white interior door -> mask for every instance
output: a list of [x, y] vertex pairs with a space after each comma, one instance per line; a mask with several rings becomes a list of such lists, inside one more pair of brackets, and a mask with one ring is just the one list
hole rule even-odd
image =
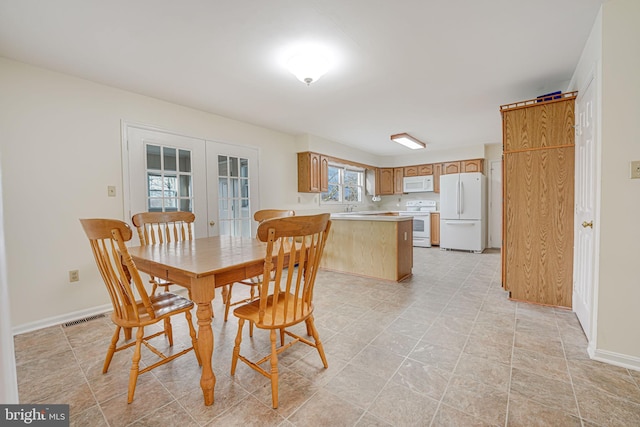
[[594, 266], [595, 262], [595, 238], [594, 227], [596, 195], [595, 140], [595, 79], [592, 79], [587, 88], [579, 93], [576, 106], [576, 157], [575, 204], [574, 281], [572, 303], [575, 312], [589, 341], [590, 341], [593, 323]]
[[494, 248], [501, 248], [502, 240], [502, 160], [497, 160], [490, 163], [489, 214], [489, 247]]
[[[124, 188], [125, 192], [125, 217], [129, 223], [134, 213], [149, 211], [174, 211], [179, 210], [193, 212], [196, 217], [194, 232], [195, 237], [206, 237], [209, 233], [206, 170], [206, 153], [204, 140], [139, 126], [125, 124], [126, 139], [123, 139], [123, 153], [126, 153]], [[134, 241], [137, 242], [137, 236], [134, 232]]]

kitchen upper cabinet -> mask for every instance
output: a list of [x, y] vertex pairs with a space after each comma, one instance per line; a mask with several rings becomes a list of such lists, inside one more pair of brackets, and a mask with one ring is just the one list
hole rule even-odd
[[378, 171], [379, 195], [386, 195], [403, 194], [403, 186], [404, 168], [379, 168]]
[[503, 125], [503, 213], [502, 280], [503, 286], [514, 300], [568, 308], [572, 308], [573, 276], [574, 216], [575, 130], [573, 126], [575, 118], [574, 108], [576, 91], [546, 102], [534, 100], [501, 106]]
[[421, 176], [432, 175], [433, 173], [433, 165], [431, 164], [425, 164], [421, 165], [418, 165], [418, 175]]
[[394, 177], [394, 168], [379, 168], [378, 171], [378, 180], [377, 178], [378, 194], [381, 195], [393, 195], [395, 190]]
[[461, 162], [459, 161], [455, 161], [453, 162], [446, 162], [442, 164], [442, 174], [451, 174], [460, 173], [461, 171]]
[[418, 166], [409, 166], [404, 168], [404, 176], [410, 177], [414, 176], [418, 176]]
[[431, 246], [440, 246], [440, 212], [432, 212], [430, 215], [430, 224]]
[[394, 168], [394, 194], [402, 194], [403, 192], [403, 186], [404, 168]]
[[318, 193], [328, 191], [328, 158], [317, 153], [309, 152], [298, 153], [298, 192], [303, 192]]
[[408, 166], [404, 168], [404, 177], [419, 176], [433, 175], [433, 164], [422, 164], [424, 165]]
[[466, 160], [461, 162], [461, 171], [466, 173], [477, 172], [484, 173], [483, 167], [484, 165], [484, 159], [475, 159], [471, 160]]

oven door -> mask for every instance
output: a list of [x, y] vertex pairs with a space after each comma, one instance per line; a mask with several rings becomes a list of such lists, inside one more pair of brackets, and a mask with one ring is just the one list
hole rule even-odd
[[419, 212], [404, 212], [400, 215], [413, 216], [413, 247], [431, 247], [430, 232], [430, 213]]

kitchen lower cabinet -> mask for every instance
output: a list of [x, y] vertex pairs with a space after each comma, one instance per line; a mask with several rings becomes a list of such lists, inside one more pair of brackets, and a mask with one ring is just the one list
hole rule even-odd
[[320, 267], [328, 270], [393, 281], [400, 281], [412, 275], [413, 262], [413, 222], [412, 217], [398, 217], [382, 216], [378, 218], [365, 219], [331, 218], [332, 224], [321, 262]]
[[430, 215], [430, 224], [431, 246], [440, 246], [440, 212], [432, 212]]

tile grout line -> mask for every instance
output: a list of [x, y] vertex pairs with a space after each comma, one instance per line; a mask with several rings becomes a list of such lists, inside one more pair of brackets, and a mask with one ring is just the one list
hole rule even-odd
[[567, 372], [569, 376], [569, 380], [572, 390], [577, 412], [578, 417], [580, 421], [581, 426], [585, 427], [585, 421], [582, 416], [580, 411], [580, 407], [573, 379], [573, 376], [569, 367], [569, 362], [567, 358], [565, 347], [565, 343], [563, 338], [560, 332], [560, 327], [559, 327], [556, 315], [554, 310], [553, 316], [554, 314], [554, 319], [560, 340], [562, 345], [562, 349], [565, 363], [567, 368]]
[[[96, 406], [100, 412], [107, 426], [110, 426], [110, 424], [102, 408], [102, 407], [98, 401], [94, 391], [93, 390], [85, 372], [84, 371], [76, 354], [75, 350], [71, 344], [64, 327], [63, 329], [61, 324], [60, 327], [71, 350], [78, 368], [82, 374], [83, 378], [89, 389], [94, 400]], [[98, 320], [97, 318], [93, 320]]]
[[[368, 413], [371, 406], [379, 397], [384, 389], [389, 385], [394, 377], [407, 360], [414, 360], [409, 358], [409, 356], [418, 346], [423, 338], [433, 326], [435, 321], [430, 323], [412, 348], [408, 351], [407, 355], [403, 356], [403, 360], [396, 369], [390, 376], [380, 390], [372, 400], [372, 401], [365, 409], [359, 418], [356, 424]], [[449, 298], [447, 303], [440, 311], [436, 317], [436, 319], [449, 304], [453, 296]], [[438, 279], [442, 278], [454, 268], [450, 267], [447, 272], [442, 274]], [[395, 320], [402, 317], [402, 314], [410, 307], [407, 307], [404, 311], [397, 315]], [[385, 329], [373, 338], [368, 345], [384, 332]], [[363, 351], [365, 347], [351, 359], [352, 360]], [[434, 414], [432, 421], [436, 414], [439, 407], [438, 405]], [[386, 422], [388, 420], [382, 419]]]
[[[456, 370], [471, 336], [470, 331], [459, 354], [453, 369], [445, 387], [441, 397], [437, 404], [436, 409], [429, 425], [434, 426], [436, 416], [440, 410], [441, 406], [444, 404], [443, 401], [446, 395], [450, 385], [455, 375]], [[482, 304], [481, 303], [480, 307], [477, 312], [471, 327], [472, 330], [476, 322], [480, 314], [480, 313], [490, 289], [492, 281], [490, 281], [486, 289]], [[456, 292], [452, 297], [456, 295], [460, 290], [462, 286], [468, 279], [475, 269], [475, 266], [469, 273]], [[476, 419], [480, 419], [474, 415], [460, 410], [456, 408], [457, 410], [470, 416]], [[481, 418], [480, 420], [484, 422]], [[494, 274], [495, 277], [495, 271]]]

